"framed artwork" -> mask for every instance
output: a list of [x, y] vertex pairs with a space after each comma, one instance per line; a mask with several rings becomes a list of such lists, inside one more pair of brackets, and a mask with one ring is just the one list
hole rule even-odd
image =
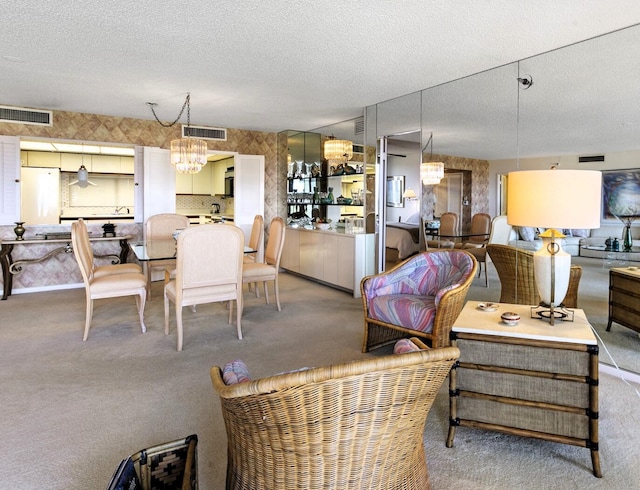
[[640, 215], [640, 169], [626, 169], [620, 170], [602, 171], [602, 221], [618, 221], [618, 216]]
[[387, 176], [387, 188], [386, 205], [389, 207], [404, 207], [404, 201], [402, 196], [404, 192], [405, 176]]

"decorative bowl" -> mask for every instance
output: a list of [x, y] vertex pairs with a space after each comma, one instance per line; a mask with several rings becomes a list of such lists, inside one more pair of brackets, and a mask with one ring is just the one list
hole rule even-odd
[[330, 224], [328, 223], [316, 223], [316, 228], [317, 228], [321, 230], [327, 230], [330, 228]]
[[336, 200], [338, 204], [349, 205], [352, 203], [352, 199], [350, 198], [340, 198], [340, 197], [336, 199]]
[[320, 203], [323, 204], [333, 204], [333, 200], [329, 198], [320, 198]]
[[504, 312], [501, 316], [502, 322], [505, 324], [510, 326], [514, 326], [518, 324], [520, 320], [520, 315], [514, 312]]
[[477, 307], [479, 309], [486, 312], [492, 312], [497, 310], [499, 306], [499, 303], [486, 302], [484, 303], [479, 303]]

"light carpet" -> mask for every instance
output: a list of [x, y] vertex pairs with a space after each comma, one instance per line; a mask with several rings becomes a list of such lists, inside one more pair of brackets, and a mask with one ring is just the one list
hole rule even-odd
[[[140, 449], [197, 433], [200, 489], [224, 489], [226, 461], [226, 437], [218, 399], [210, 385], [209, 368], [239, 357], [247, 362], [254, 378], [305, 366], [322, 366], [390, 352], [386, 349], [362, 355], [362, 302], [346, 294], [285, 273], [281, 275], [282, 312], [247, 292], [243, 324], [244, 340], [235, 337], [235, 326], [226, 324], [227, 312], [222, 304], [200, 305], [195, 313], [185, 307], [185, 351], [176, 352], [175, 317], [172, 310], [170, 336], [164, 336], [161, 283], [154, 284], [154, 300], [147, 304], [145, 316], [148, 332], [141, 335], [133, 298], [97, 301], [88, 342], [81, 342], [84, 317], [84, 291], [79, 289], [12, 296], [0, 304], [0, 377], [2, 385], [0, 487], [16, 489], [83, 489], [104, 488], [120, 460]], [[600, 433], [603, 479], [591, 475], [589, 450], [459, 427], [454, 448], [445, 448], [448, 414], [446, 385], [438, 397], [428, 419], [424, 438], [432, 484], [434, 489], [549, 488], [626, 488], [640, 485], [640, 469], [635, 455], [640, 444], [638, 399], [634, 391], [614, 376], [602, 375], [600, 387]], [[475, 280], [468, 299], [497, 300], [500, 287], [492, 266], [491, 289], [484, 288], [484, 278]]]

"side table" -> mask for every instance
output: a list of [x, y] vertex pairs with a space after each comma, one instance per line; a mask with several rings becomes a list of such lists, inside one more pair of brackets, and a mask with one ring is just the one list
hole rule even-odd
[[[598, 348], [597, 341], [583, 311], [575, 309], [573, 322], [560, 322], [551, 327], [548, 322], [531, 317], [531, 306], [500, 304], [497, 311], [489, 312], [477, 309], [478, 302], [468, 301], [451, 330], [452, 344], [460, 349], [461, 355], [450, 375], [450, 425], [446, 446], [452, 447], [457, 427], [470, 427], [529, 437], [583, 447], [590, 449], [593, 474], [597, 477], [602, 477], [598, 448]], [[506, 311], [517, 312], [522, 318], [517, 326], [508, 326], [501, 322], [500, 315]]]
[[640, 332], [640, 269], [636, 267], [630, 267], [626, 268], [611, 268], [609, 274], [610, 281], [609, 288], [609, 316], [606, 331], [610, 331], [612, 322], [618, 323], [637, 332]]

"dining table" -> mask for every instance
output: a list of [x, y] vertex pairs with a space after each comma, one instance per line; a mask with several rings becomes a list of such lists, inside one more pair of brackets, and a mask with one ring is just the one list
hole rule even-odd
[[[175, 259], [177, 255], [177, 241], [171, 237], [167, 239], [157, 239], [133, 242], [129, 243], [131, 249], [137, 259], [141, 262], [145, 263], [162, 260]], [[258, 251], [246, 245], [244, 247], [244, 254], [250, 254], [255, 253]], [[147, 275], [147, 291], [151, 286], [151, 280], [150, 275]]]

